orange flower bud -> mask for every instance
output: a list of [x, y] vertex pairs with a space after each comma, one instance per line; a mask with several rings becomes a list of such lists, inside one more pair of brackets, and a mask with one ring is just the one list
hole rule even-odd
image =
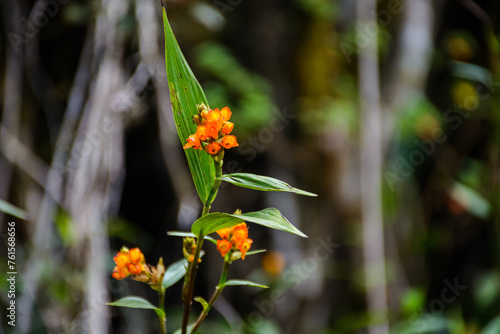
[[247, 252], [250, 248], [253, 241], [252, 239], [248, 239], [243, 243], [242, 243], [240, 247], [238, 247], [241, 253], [241, 257], [243, 261]]
[[218, 138], [220, 129], [217, 123], [215, 122], [207, 122], [206, 125], [207, 137], [209, 137], [215, 140], [216, 139]]
[[220, 113], [222, 117], [223, 121], [228, 121], [230, 118], [232, 114], [229, 108], [228, 107], [224, 107], [224, 109], [223, 107]]
[[234, 127], [234, 123], [230, 122], [225, 122], [222, 128], [222, 134], [224, 135], [228, 135], [232, 131]]
[[199, 139], [199, 140], [203, 141], [207, 139], [208, 137], [208, 132], [206, 126], [201, 125], [197, 127], [196, 135]]
[[118, 268], [124, 268], [129, 262], [129, 258], [128, 254], [122, 253], [123, 252], [118, 252], [116, 256], [113, 259], [115, 262]]
[[231, 242], [235, 245], [236, 248], [240, 248], [241, 245], [247, 240], [248, 236], [248, 232], [245, 226], [234, 231], [231, 238]]
[[217, 231], [216, 232], [219, 236], [220, 238], [225, 239], [229, 239], [230, 230], [229, 228], [225, 228]]
[[228, 149], [230, 148], [239, 146], [239, 145], [236, 140], [236, 137], [233, 135], [229, 135], [224, 137], [221, 144], [224, 148]]
[[208, 122], [219, 122], [221, 118], [221, 114], [219, 109], [217, 108], [212, 110], [211, 110], [208, 112], [207, 119]]
[[203, 110], [202, 110], [200, 114], [202, 118], [202, 119], [207, 120], [207, 119], [209, 112], [209, 111], [205, 109]]
[[141, 264], [137, 264], [129, 263], [127, 267], [128, 270], [131, 275], [138, 275], [143, 271], [143, 267]]
[[236, 231], [241, 229], [248, 230], [247, 226], [245, 222], [241, 222], [243, 223], [240, 223], [231, 227], [230, 229], [231, 233], [237, 232]]
[[137, 264], [144, 261], [144, 256], [138, 247], [131, 249], [129, 252], [130, 261], [134, 264]]
[[230, 251], [232, 247], [232, 243], [229, 241], [225, 239], [222, 239], [217, 241], [217, 249], [221, 254], [223, 257]]
[[115, 267], [112, 273], [112, 277], [118, 280], [120, 280], [126, 278], [129, 274], [127, 270], [128, 269]]
[[208, 144], [205, 148], [206, 152], [213, 155], [218, 153], [219, 152], [221, 148], [220, 144], [219, 144], [215, 142]]

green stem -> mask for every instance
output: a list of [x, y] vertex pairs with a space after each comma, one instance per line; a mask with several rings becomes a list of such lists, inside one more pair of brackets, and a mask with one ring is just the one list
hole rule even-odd
[[208, 196], [203, 210], [202, 217], [209, 213], [211, 206], [211, 205], [215, 199], [216, 195], [217, 195], [218, 189], [221, 183], [220, 177], [222, 176], [222, 170], [223, 160], [218, 161], [220, 162], [214, 162], [215, 168], [215, 178], [214, 183]]
[[[167, 319], [165, 315], [161, 316], [159, 316], [161, 332], [163, 334], [167, 334]], [[165, 292], [164, 290], [158, 292], [159, 294], [159, 307], [164, 313], [164, 308]]]
[[[186, 293], [184, 301], [184, 310], [182, 324], [182, 334], [187, 334], [187, 330], [193, 295], [194, 285], [197, 268], [198, 261], [200, 253], [204, 239], [202, 235], [197, 238], [196, 250], [195, 248], [194, 258], [188, 269], [189, 277], [187, 282]], [[222, 169], [223, 161], [222, 159], [216, 163], [214, 159], [215, 171], [215, 179], [208, 197], [204, 205], [204, 206], [201, 218], [206, 215], [210, 212], [211, 205], [215, 198], [219, 187], [221, 182], [220, 178], [222, 174]], [[195, 332], [192, 329], [191, 333]]]
[[224, 285], [227, 279], [227, 277], [229, 266], [229, 262], [224, 261], [224, 264], [219, 283], [217, 286], [215, 291], [207, 306], [202, 312], [199, 316], [193, 328], [191, 333], [195, 333], [208, 314], [210, 310], [215, 303], [216, 301], [222, 293], [223, 290], [225, 286]]

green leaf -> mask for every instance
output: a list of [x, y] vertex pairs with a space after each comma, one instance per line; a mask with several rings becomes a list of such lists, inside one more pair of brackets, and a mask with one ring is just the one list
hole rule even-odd
[[[195, 237], [197, 236], [190, 232], [176, 231], [170, 231], [166, 233], [170, 236], [187, 237], [192, 237], [197, 238]], [[215, 244], [217, 244], [217, 241], [213, 238], [209, 236], [205, 236], [204, 239], [209, 241]]]
[[200, 303], [205, 311], [206, 310], [207, 310], [208, 307], [209, 309], [209, 305], [208, 303], [204, 298], [200, 297], [195, 297], [194, 300]]
[[[197, 108], [197, 104], [203, 103], [208, 106], [208, 102], [202, 89], [182, 53], [169, 24], [166, 13], [165, 7], [162, 8], [165, 37], [165, 55], [166, 69], [172, 107], [174, 119], [176, 124], [178, 134], [182, 144], [184, 145], [188, 137], [196, 132], [196, 126], [191, 118], [198, 113]], [[207, 199], [215, 179], [215, 169], [213, 161], [209, 154], [203, 151], [191, 149], [186, 149], [185, 152], [196, 189], [202, 202], [205, 203]]]
[[500, 316], [498, 316], [488, 323], [481, 333], [482, 334], [492, 334], [499, 333], [500, 331]]
[[280, 180], [270, 177], [246, 173], [236, 173], [232, 174], [226, 174], [221, 176], [220, 180], [228, 182], [234, 185], [246, 188], [263, 191], [275, 191], [290, 192], [302, 195], [309, 196], [317, 196], [317, 194], [305, 191], [292, 187], [286, 183]]
[[251, 281], [245, 280], [233, 279], [235, 280], [229, 280], [224, 283], [223, 286], [248, 286], [264, 288], [269, 288], [268, 286], [256, 283]]
[[265, 249], [256, 249], [258, 250], [249, 251], [246, 253], [246, 257], [247, 256], [253, 255], [261, 253], [268, 251]]
[[151, 304], [149, 301], [143, 298], [135, 296], [127, 296], [116, 301], [109, 303], [106, 304], [112, 306], [113, 306], [133, 308], [142, 309], [151, 309], [155, 311], [158, 315], [160, 317], [165, 317], [165, 313], [160, 309]]
[[205, 236], [220, 229], [231, 227], [243, 221], [250, 222], [271, 228], [284, 231], [298, 235], [302, 237], [308, 237], [290, 223], [286, 218], [281, 215], [280, 211], [275, 208], [268, 208], [260, 211], [247, 213], [240, 215], [224, 213], [212, 213], [202, 217], [195, 221], [192, 226], [192, 233], [198, 236]]
[[1, 199], [0, 200], [0, 211], [18, 218], [25, 220], [27, 219], [27, 215], [25, 211]]
[[164, 274], [162, 282], [162, 288], [165, 289], [173, 285], [179, 281], [185, 275], [187, 266], [188, 266], [188, 261], [184, 258], [175, 262], [168, 266]]

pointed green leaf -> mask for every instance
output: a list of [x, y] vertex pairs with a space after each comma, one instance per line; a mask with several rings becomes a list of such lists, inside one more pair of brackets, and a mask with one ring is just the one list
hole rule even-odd
[[109, 303], [106, 304], [112, 306], [113, 306], [133, 308], [144, 309], [151, 309], [155, 311], [160, 317], [165, 317], [165, 313], [160, 309], [151, 304], [149, 301], [143, 298], [135, 296], [127, 296], [116, 301]]
[[16, 217], [21, 219], [26, 220], [27, 218], [26, 212], [23, 210], [1, 199], [0, 200], [0, 211], [5, 213]]
[[229, 280], [226, 282], [225, 282], [223, 286], [250, 286], [264, 288], [269, 288], [268, 286], [256, 283], [251, 281], [245, 280], [233, 279], [235, 280]]
[[204, 298], [200, 297], [195, 297], [194, 300], [200, 303], [205, 311], [206, 310], [207, 310], [208, 307], [209, 309], [209, 305], [208, 303]]
[[228, 182], [234, 185], [246, 188], [263, 191], [273, 191], [290, 192], [302, 195], [309, 196], [317, 196], [317, 194], [305, 191], [292, 187], [286, 183], [280, 180], [270, 177], [246, 173], [236, 173], [232, 174], [226, 174], [221, 176], [220, 180]]
[[[165, 37], [165, 57], [167, 76], [173, 113], [179, 137], [183, 146], [185, 144], [188, 137], [196, 132], [196, 126], [191, 118], [197, 114], [197, 104], [205, 103], [208, 107], [208, 102], [202, 89], [182, 53], [169, 24], [166, 13], [165, 7], [162, 8]], [[186, 149], [185, 152], [196, 189], [202, 202], [205, 203], [215, 179], [215, 169], [212, 158], [206, 152], [192, 149]]]
[[193, 223], [192, 228], [193, 235], [204, 236], [217, 231], [219, 229], [231, 227], [243, 221], [250, 222], [295, 234], [305, 238], [307, 236], [290, 223], [286, 218], [281, 215], [280, 211], [275, 208], [268, 208], [260, 211], [247, 213], [240, 215], [224, 213], [212, 213], [200, 218]]
[[[179, 231], [170, 231], [166, 233], [170, 236], [187, 237], [192, 237], [196, 238], [196, 235], [192, 234], [194, 233]], [[204, 239], [209, 241], [215, 244], [217, 244], [217, 241], [213, 238], [209, 236], [205, 236]]]
[[263, 253], [267, 251], [266, 249], [256, 249], [258, 250], [248, 251], [246, 254], [246, 256], [254, 255], [256, 254]]
[[164, 274], [162, 282], [162, 288], [165, 289], [173, 285], [179, 281], [185, 275], [187, 266], [188, 266], [188, 261], [184, 258], [175, 262], [168, 266]]

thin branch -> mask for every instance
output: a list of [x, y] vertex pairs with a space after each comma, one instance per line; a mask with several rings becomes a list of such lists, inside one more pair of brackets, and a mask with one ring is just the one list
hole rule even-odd
[[[363, 228], [363, 248], [367, 306], [369, 314], [372, 319], [369, 329], [369, 334], [389, 334], [387, 295], [385, 271], [384, 236], [381, 195], [382, 155], [382, 129], [380, 100], [379, 69], [377, 43], [377, 25], [372, 25], [373, 37], [366, 46], [360, 48], [358, 64], [360, 97], [361, 101], [361, 173], [360, 177], [362, 186], [361, 201]], [[370, 15], [377, 10], [377, 0], [364, 0], [357, 2], [357, 21], [362, 27], [374, 19]]]

